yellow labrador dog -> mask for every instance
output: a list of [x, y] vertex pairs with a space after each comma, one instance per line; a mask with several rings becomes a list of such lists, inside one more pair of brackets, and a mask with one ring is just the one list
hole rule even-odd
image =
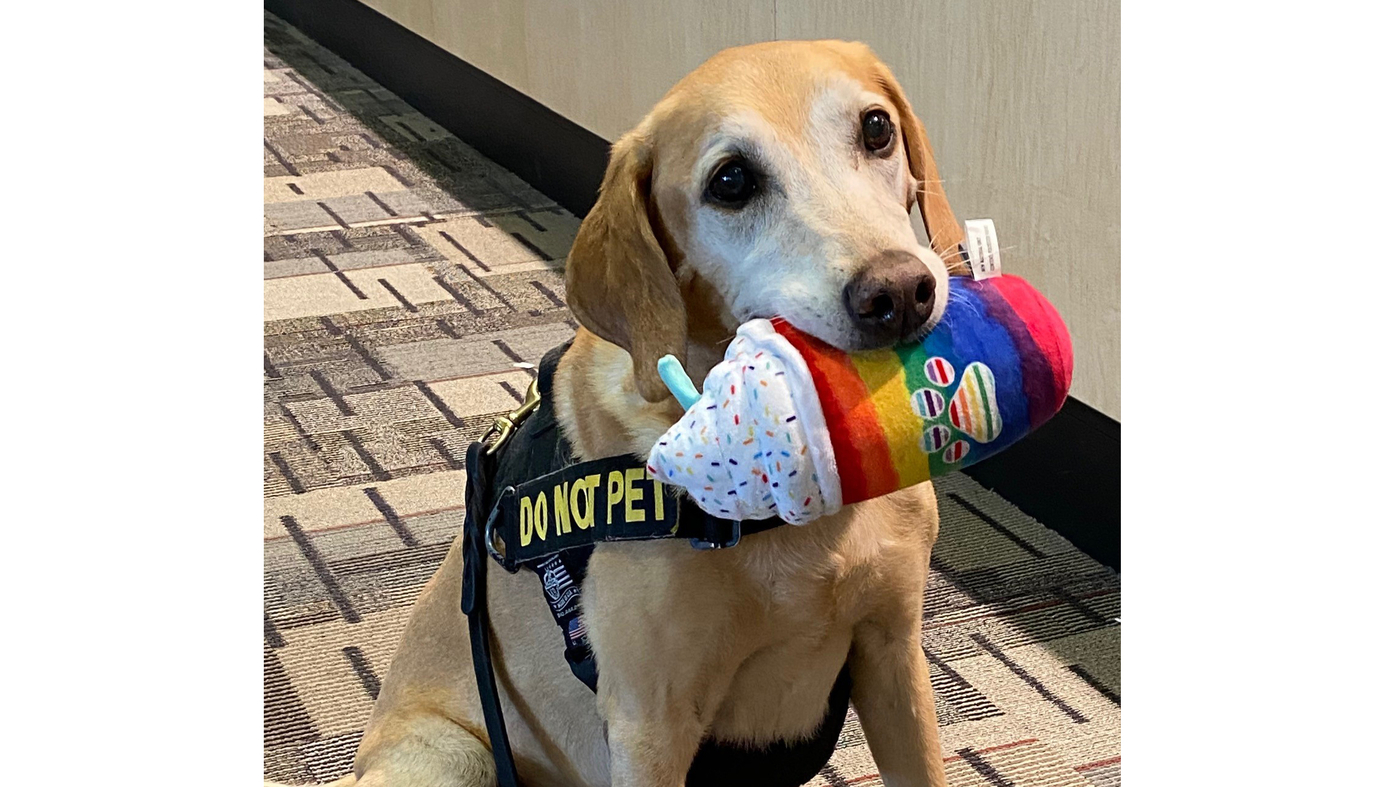
[[[890, 345], [940, 319], [946, 302], [948, 270], [962, 236], [940, 185], [925, 132], [889, 69], [860, 43], [823, 41], [762, 43], [722, 51], [676, 85], [637, 127], [616, 143], [596, 207], [585, 217], [567, 263], [567, 300], [583, 327], [556, 370], [553, 395], [558, 421], [581, 459], [646, 452], [682, 412], [655, 372], [658, 357], [675, 353], [697, 384], [718, 360], [738, 324], [752, 317], [781, 315], [806, 332], [847, 350]], [[925, 484], [845, 509], [805, 527], [779, 527], [724, 550], [700, 551], [674, 540], [598, 545], [591, 560], [581, 602], [599, 673], [597, 696], [572, 676], [536, 575], [488, 567], [489, 602], [499, 683], [512, 745], [524, 783], [537, 786], [681, 787], [702, 740], [754, 747], [809, 738], [826, 717], [828, 696], [844, 665], [850, 667], [851, 696], [884, 783], [893, 787], [945, 785], [933, 694], [919, 639], [924, 585], [938, 524], [933, 487]], [[366, 787], [485, 787], [496, 784], [460, 601], [461, 539], [418, 599], [346, 783]], [[917, 200], [933, 249], [917, 238], [908, 213]]]

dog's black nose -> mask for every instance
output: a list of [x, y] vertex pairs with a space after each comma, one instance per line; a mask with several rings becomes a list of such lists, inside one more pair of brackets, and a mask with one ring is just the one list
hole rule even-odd
[[858, 271], [844, 289], [843, 296], [847, 311], [856, 327], [871, 345], [892, 344], [913, 334], [927, 321], [933, 310], [936, 282], [928, 267], [912, 253], [901, 251], [886, 251]]

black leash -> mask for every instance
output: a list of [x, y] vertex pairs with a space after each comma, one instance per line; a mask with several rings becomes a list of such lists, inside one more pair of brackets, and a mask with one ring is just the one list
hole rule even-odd
[[484, 526], [487, 516], [487, 495], [491, 489], [492, 461], [483, 442], [474, 442], [468, 448], [465, 464], [468, 476], [466, 490], [463, 549], [463, 571], [461, 609], [467, 618], [474, 669], [499, 787], [519, 787], [519, 781], [507, 733], [491, 660], [486, 591], [485, 531]]

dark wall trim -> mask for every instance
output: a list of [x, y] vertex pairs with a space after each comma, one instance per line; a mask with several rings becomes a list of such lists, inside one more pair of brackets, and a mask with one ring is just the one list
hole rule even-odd
[[[265, 7], [334, 52], [460, 138], [578, 216], [590, 210], [603, 177], [609, 149], [607, 141], [355, 0], [265, 0]], [[972, 467], [967, 474], [1058, 532], [1099, 561], [1119, 569], [1120, 522], [1120, 423], [1071, 398], [1060, 413], [1034, 434], [999, 455]]]
[[1103, 564], [1120, 570], [1121, 484], [1121, 424], [1071, 396], [1060, 412], [1042, 427], [1007, 450], [968, 469], [965, 473], [1005, 498], [1027, 514], [1050, 527]]
[[265, 0], [265, 8], [316, 40], [474, 148], [511, 171], [574, 214], [582, 217], [591, 208], [603, 177], [610, 145], [607, 141], [356, 0]]

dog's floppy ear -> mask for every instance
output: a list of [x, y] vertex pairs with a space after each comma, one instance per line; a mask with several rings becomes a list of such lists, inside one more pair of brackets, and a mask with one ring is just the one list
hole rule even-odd
[[657, 361], [668, 353], [685, 362], [686, 320], [685, 307], [674, 272], [651, 224], [650, 198], [653, 157], [649, 142], [636, 130], [622, 137], [613, 147], [598, 200], [582, 222], [566, 263], [566, 301], [581, 324], [596, 335], [627, 350], [632, 357], [637, 389], [646, 400], [657, 403], [670, 395], [657, 371]]
[[923, 125], [912, 109], [904, 92], [887, 66], [877, 60], [875, 64], [876, 81], [886, 89], [898, 112], [908, 164], [918, 187], [917, 198], [925, 227], [933, 248], [950, 270], [959, 267], [964, 263], [957, 247], [964, 241], [963, 232], [949, 204], [936, 168], [930, 143]]

